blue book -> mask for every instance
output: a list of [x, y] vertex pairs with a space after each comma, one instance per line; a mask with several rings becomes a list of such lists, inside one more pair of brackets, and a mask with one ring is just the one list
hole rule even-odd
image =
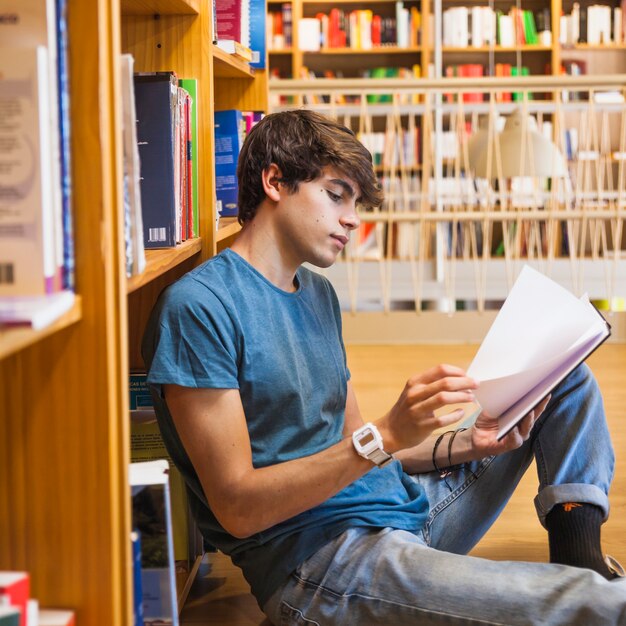
[[60, 157], [63, 242], [63, 264], [62, 285], [64, 289], [73, 289], [75, 285], [75, 262], [72, 208], [72, 197], [70, 111], [68, 52], [67, 7], [67, 0], [56, 0], [57, 36], [57, 75], [59, 110]]
[[142, 581], [142, 566], [141, 535], [137, 530], [131, 532], [131, 540], [133, 567], [133, 612], [134, 618], [133, 622], [134, 626], [144, 626], [143, 598]]
[[219, 215], [223, 217], [238, 215], [238, 185], [236, 171], [239, 154], [242, 146], [245, 124], [242, 112], [238, 110], [214, 111], [215, 147], [215, 164], [217, 207]]
[[138, 74], [134, 75], [135, 98], [137, 121], [137, 139], [139, 147], [141, 178], [140, 186], [145, 249], [174, 247], [176, 243], [176, 205], [174, 167], [174, 116], [178, 95], [178, 83], [176, 75], [172, 72], [160, 72], [148, 74]]
[[257, 69], [265, 69], [266, 65], [266, 4], [265, 0], [249, 0], [249, 46], [253, 53], [253, 57], [250, 66]]

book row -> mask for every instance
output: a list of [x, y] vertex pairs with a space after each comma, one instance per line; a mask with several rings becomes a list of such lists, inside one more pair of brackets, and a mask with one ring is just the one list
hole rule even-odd
[[3, 122], [0, 126], [0, 279], [0, 298], [45, 295], [74, 289], [74, 252], [72, 219], [69, 95], [67, 63], [67, 45], [66, 0], [25, 0], [17, 5], [9, 0], [0, 0], [0, 14], [12, 17], [0, 21], [0, 108]]
[[443, 35], [442, 40], [443, 46], [466, 48], [471, 47], [479, 48], [484, 46], [497, 45], [505, 47], [512, 47], [518, 45], [551, 45], [550, 16], [550, 9], [544, 9], [538, 12], [535, 18], [534, 11], [511, 7], [507, 13], [488, 6], [461, 6], [448, 8], [443, 13]]
[[574, 45], [580, 43], [586, 43], [594, 45], [600, 44], [604, 45], [619, 44], [626, 42], [626, 0], [621, 0], [620, 6], [612, 6], [595, 4], [588, 6], [574, 2], [571, 14], [565, 14], [560, 17], [560, 33], [559, 40], [562, 45]]
[[299, 48], [304, 51], [315, 51], [327, 49], [348, 49], [367, 50], [381, 46], [395, 46], [403, 48], [413, 48], [420, 44], [421, 14], [417, 7], [405, 8], [402, 2], [396, 2], [394, 16], [382, 16], [369, 9], [361, 9], [346, 11], [340, 8], [332, 8], [329, 13], [317, 13], [315, 17], [300, 19], [298, 23]]

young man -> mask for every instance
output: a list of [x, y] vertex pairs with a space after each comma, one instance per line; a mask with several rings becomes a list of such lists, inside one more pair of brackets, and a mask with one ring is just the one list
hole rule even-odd
[[[162, 294], [148, 326], [143, 348], [162, 433], [173, 458], [188, 482], [192, 509], [207, 541], [230, 555], [245, 574], [261, 607], [275, 624], [586, 624], [626, 624], [626, 581], [605, 563], [600, 546], [600, 527], [609, 512], [607, 495], [613, 472], [613, 454], [598, 388], [587, 366], [580, 367], [500, 442], [496, 440], [497, 421], [482, 414], [468, 430], [452, 428], [464, 415], [445, 406], [472, 401], [477, 383], [456, 367], [444, 364], [410, 378], [395, 405], [373, 425], [364, 425], [351, 384], [341, 332], [341, 317], [335, 293], [325, 278], [302, 267], [304, 262], [323, 268], [333, 263], [359, 222], [357, 206], [376, 206], [382, 201], [369, 154], [346, 127], [309, 111], [301, 110], [268, 115], [250, 133], [241, 152], [238, 172], [241, 233], [233, 246], [186, 275]], [[465, 556], [498, 516], [534, 455], [539, 469], [538, 515], [549, 534], [551, 564], [491, 561]], [[449, 467], [452, 471], [442, 479], [439, 470]], [[441, 428], [451, 428], [443, 435], [431, 434]]]

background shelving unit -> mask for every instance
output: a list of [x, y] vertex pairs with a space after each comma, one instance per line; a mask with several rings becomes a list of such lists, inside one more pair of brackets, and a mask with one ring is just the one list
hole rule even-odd
[[[297, 36], [299, 18], [315, 16], [316, 12], [327, 12], [333, 7], [344, 7], [348, 10], [358, 8], [381, 10], [393, 6], [395, 0], [291, 0], [293, 25], [293, 46], [287, 49], [270, 49], [270, 68], [279, 70], [282, 78], [300, 78], [303, 65], [312, 69], [328, 67], [328, 55], [332, 54], [333, 69], [346, 69], [345, 77], [353, 76], [359, 70], [378, 65], [399, 67], [405, 65], [420, 64], [422, 77], [428, 76], [429, 65], [434, 62], [436, 40], [434, 36], [437, 5], [441, 4], [441, 10], [456, 6], [488, 6], [505, 11], [514, 6], [537, 11], [545, 8], [546, 4], [538, 0], [450, 0], [414, 2], [405, 2], [406, 7], [414, 3], [420, 9], [422, 20], [420, 46], [409, 49], [379, 48], [372, 50], [361, 50], [337, 49], [312, 53], [299, 50]], [[560, 74], [561, 60], [573, 57], [586, 59], [588, 73], [624, 73], [626, 69], [626, 44], [595, 44], [579, 43], [573, 46], [563, 46], [560, 42], [560, 14], [571, 11], [574, 0], [549, 0], [552, 40], [551, 45], [517, 45], [510, 47], [495, 45], [478, 48], [470, 47], [442, 47], [443, 65], [455, 63], [480, 63], [488, 69], [496, 62], [530, 66], [531, 74], [544, 74], [549, 67], [549, 73], [556, 75]], [[272, 0], [269, 5], [270, 10], [278, 10], [283, 3], [278, 0]], [[603, 0], [602, 5], [619, 6], [616, 0]], [[598, 4], [593, 0], [585, 0], [581, 5]]]
[[[138, 348], [144, 324], [156, 297], [165, 286], [230, 242], [240, 227], [231, 219], [216, 226], [212, 120], [214, 107], [267, 110], [267, 83], [265, 71], [252, 71], [211, 44], [212, 4], [204, 0], [68, 0], [74, 217], [77, 299], [73, 309], [44, 331], [3, 330], [0, 337], [0, 569], [21, 569], [31, 572], [32, 594], [43, 605], [75, 609], [77, 623], [119, 626], [132, 623], [132, 573], [130, 543], [130, 496], [127, 477], [129, 459], [128, 368], [142, 365]], [[134, 54], [136, 71], [175, 70], [180, 77], [198, 78], [198, 115], [200, 236], [176, 248], [148, 252], [146, 272], [127, 281], [124, 264], [119, 56], [122, 51]]]

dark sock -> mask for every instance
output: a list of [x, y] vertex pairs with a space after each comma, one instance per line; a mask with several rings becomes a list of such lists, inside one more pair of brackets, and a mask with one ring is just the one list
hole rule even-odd
[[550, 562], [592, 569], [609, 579], [615, 578], [604, 560], [600, 539], [600, 530], [603, 520], [603, 513], [601, 509], [594, 505], [582, 503], [569, 502], [556, 504], [546, 517], [546, 526], [548, 531], [550, 555]]

